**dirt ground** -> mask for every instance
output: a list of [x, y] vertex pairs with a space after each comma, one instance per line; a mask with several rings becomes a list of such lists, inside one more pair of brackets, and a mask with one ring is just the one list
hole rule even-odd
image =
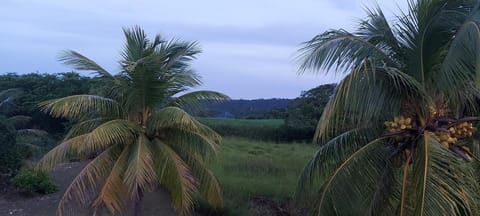
[[[58, 202], [65, 190], [73, 179], [87, 162], [76, 162], [60, 165], [52, 174], [55, 182], [59, 187], [59, 192], [47, 195], [27, 197], [18, 193], [1, 191], [0, 199], [0, 216], [55, 216]], [[144, 205], [144, 216], [151, 216], [158, 215], [165, 216], [175, 216], [174, 211], [170, 204], [171, 202], [168, 193], [164, 191], [159, 191], [154, 193], [145, 194]], [[86, 209], [79, 207], [71, 207], [66, 215], [77, 216], [85, 216], [89, 215]], [[124, 215], [130, 215], [129, 213]]]

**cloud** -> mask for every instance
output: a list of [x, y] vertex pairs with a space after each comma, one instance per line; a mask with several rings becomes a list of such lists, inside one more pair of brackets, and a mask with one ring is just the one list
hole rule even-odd
[[[162, 1], [145, 0], [141, 1], [121, 0], [83, 1], [42, 0], [18, 1], [14, 0], [5, 0], [0, 8], [0, 24], [3, 28], [0, 37], [0, 57], [2, 61], [0, 72], [59, 72], [72, 70], [56, 61], [58, 53], [65, 49], [75, 50], [93, 59], [111, 71], [117, 71], [116, 63], [123, 44], [123, 36], [121, 28], [139, 24], [151, 37], [158, 32], [168, 38], [175, 37], [190, 41], [199, 41], [204, 52], [193, 66], [204, 78], [205, 88], [222, 91], [236, 98], [296, 97], [303, 91], [322, 83], [338, 81], [340, 77], [331, 77], [308, 75], [298, 76], [294, 56], [301, 43], [328, 29], [335, 28], [353, 29], [358, 18], [363, 16], [362, 5], [372, 5], [370, 1], [350, 0], [300, 0], [296, 1], [284, 0], [254, 0], [232, 1], [213, 0], [197, 1], [190, 0]], [[387, 11], [396, 11], [396, 1], [386, 1], [381, 3]], [[404, 2], [400, 7], [406, 7]]]

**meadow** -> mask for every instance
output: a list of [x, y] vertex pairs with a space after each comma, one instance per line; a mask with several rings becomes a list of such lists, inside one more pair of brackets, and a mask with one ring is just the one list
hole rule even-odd
[[222, 142], [220, 149], [218, 160], [212, 165], [211, 169], [217, 177], [224, 191], [224, 197], [225, 205], [223, 214], [239, 216], [248, 215], [263, 215], [268, 214], [268, 209], [262, 209], [252, 203], [255, 199], [265, 199], [279, 206], [289, 206], [293, 194], [295, 190], [297, 179], [303, 167], [312, 156], [316, 148], [315, 145], [290, 143], [278, 143], [256, 141], [239, 138], [225, 138]]
[[200, 122], [206, 125], [214, 130], [218, 133], [223, 136], [234, 137], [239, 137], [251, 139], [256, 140], [269, 141], [280, 142], [284, 140], [285, 136], [284, 123], [284, 119], [238, 119], [216, 118], [197, 118]]

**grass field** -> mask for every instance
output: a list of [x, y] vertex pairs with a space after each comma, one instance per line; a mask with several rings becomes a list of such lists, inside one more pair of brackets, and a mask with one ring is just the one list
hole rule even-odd
[[239, 137], [251, 139], [255, 140], [274, 141], [276, 142], [281, 141], [284, 135], [282, 131], [282, 126], [284, 123], [284, 119], [233, 119], [211, 118], [198, 118], [199, 121], [216, 131], [223, 136], [228, 137]]
[[284, 124], [284, 119], [238, 119], [216, 118], [197, 118], [199, 121], [205, 124], [210, 125], [221, 125], [242, 126], [248, 126], [252, 127], [258, 126], [279, 127]]
[[218, 161], [214, 164], [212, 168], [220, 183], [224, 190], [225, 204], [226, 215], [251, 215], [248, 211], [249, 200], [256, 196], [263, 196], [276, 201], [283, 202], [287, 202], [291, 197], [295, 189], [297, 178], [306, 162], [311, 158], [315, 151], [315, 146], [304, 144], [278, 144], [238, 139], [227, 138], [223, 141], [220, 152]]

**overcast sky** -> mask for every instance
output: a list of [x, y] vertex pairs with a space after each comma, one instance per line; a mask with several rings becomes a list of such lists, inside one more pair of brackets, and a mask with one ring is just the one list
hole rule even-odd
[[[198, 60], [193, 64], [193, 68], [202, 75], [204, 84], [201, 89], [220, 91], [234, 98], [293, 98], [298, 96], [302, 90], [307, 90], [321, 84], [336, 82], [341, 78], [310, 73], [299, 76], [297, 72], [298, 65], [295, 61], [295, 55], [301, 43], [326, 30], [334, 28], [353, 29], [358, 19], [364, 17], [363, 7], [372, 5], [373, 1], [357, 0], [239, 0], [232, 1], [222, 0], [205, 0], [201, 1], [189, 0], [86, 0], [78, 1], [56, 0], [2, 0], [0, 7], [0, 72], [27, 73], [31, 72], [48, 73], [73, 71], [56, 60], [60, 50], [71, 49], [77, 51], [94, 60], [113, 73], [118, 71], [117, 62], [123, 43], [122, 27], [138, 25], [147, 31], [151, 38], [158, 33], [168, 38], [174, 37], [190, 41], [198, 41], [203, 51]], [[379, 1], [386, 14], [398, 11], [398, 7], [404, 8], [406, 0]]]

